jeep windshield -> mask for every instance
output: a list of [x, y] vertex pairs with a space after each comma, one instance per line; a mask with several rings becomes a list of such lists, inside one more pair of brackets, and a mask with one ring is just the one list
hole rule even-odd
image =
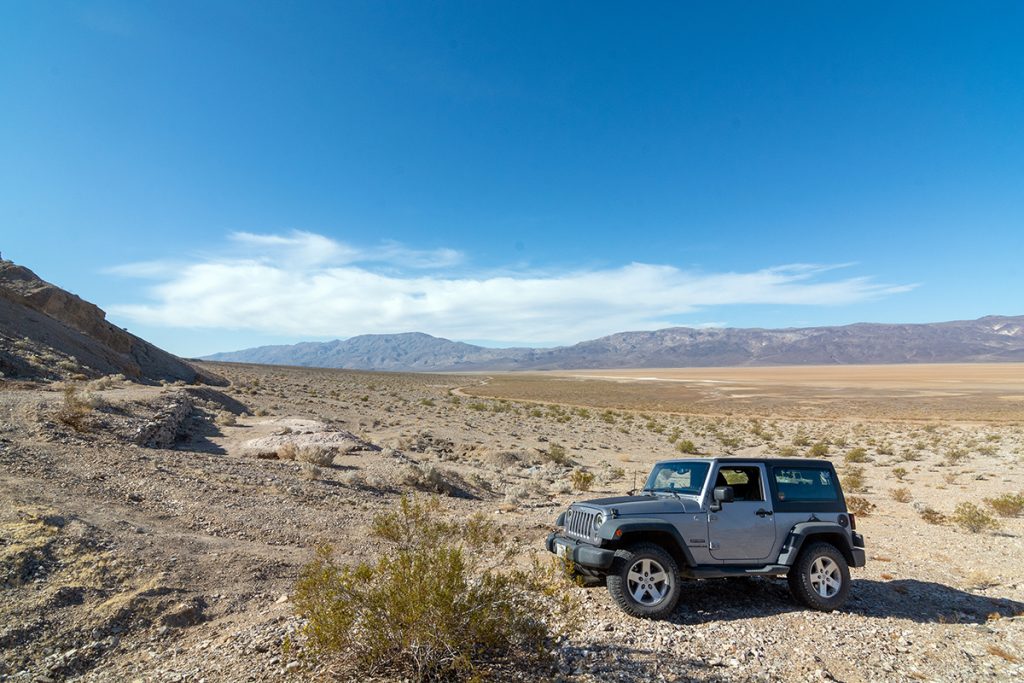
[[643, 490], [647, 492], [668, 492], [687, 495], [699, 495], [703, 487], [710, 465], [706, 462], [667, 462], [656, 464], [647, 481]]

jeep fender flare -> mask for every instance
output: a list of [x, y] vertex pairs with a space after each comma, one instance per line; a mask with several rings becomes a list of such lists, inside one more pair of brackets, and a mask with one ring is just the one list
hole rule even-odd
[[681, 566], [694, 567], [696, 563], [679, 530], [675, 525], [658, 518], [638, 518], [622, 519], [612, 518], [604, 523], [598, 531], [598, 537], [611, 547], [615, 547], [624, 542], [634, 539], [647, 536], [656, 536], [650, 541], [657, 542], [657, 536], [666, 536], [674, 542], [675, 547], [665, 547], [666, 551], [674, 555]]
[[794, 525], [786, 539], [777, 564], [790, 566], [794, 565], [805, 542], [809, 539], [821, 540], [832, 544], [842, 553], [850, 565], [854, 567], [854, 557], [849, 536], [848, 529], [833, 522], [805, 522]]

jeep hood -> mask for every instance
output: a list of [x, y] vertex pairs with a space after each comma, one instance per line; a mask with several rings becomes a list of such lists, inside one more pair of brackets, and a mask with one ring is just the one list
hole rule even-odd
[[660, 495], [646, 494], [648, 495], [624, 496], [588, 500], [574, 503], [574, 505], [606, 509], [615, 508], [620, 517], [696, 512], [700, 509], [697, 499], [691, 496], [682, 496]]

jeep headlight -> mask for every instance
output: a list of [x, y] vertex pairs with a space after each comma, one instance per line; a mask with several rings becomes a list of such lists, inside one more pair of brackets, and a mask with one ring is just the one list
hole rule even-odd
[[605, 516], [603, 512], [599, 512], [594, 518], [593, 523], [593, 527], [595, 531], [601, 527], [606, 520]]

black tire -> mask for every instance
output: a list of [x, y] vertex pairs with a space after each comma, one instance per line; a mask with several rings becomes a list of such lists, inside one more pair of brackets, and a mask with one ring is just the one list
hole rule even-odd
[[847, 562], [841, 551], [830, 543], [819, 542], [811, 545], [803, 550], [787, 576], [790, 590], [796, 600], [810, 608], [821, 611], [831, 611], [841, 608], [847, 601], [850, 589], [850, 575]]
[[667, 551], [655, 543], [638, 543], [617, 552], [613, 566], [606, 579], [607, 588], [617, 605], [626, 613], [635, 617], [660, 619], [668, 616], [673, 611], [680, 596], [680, 581], [677, 563]]

